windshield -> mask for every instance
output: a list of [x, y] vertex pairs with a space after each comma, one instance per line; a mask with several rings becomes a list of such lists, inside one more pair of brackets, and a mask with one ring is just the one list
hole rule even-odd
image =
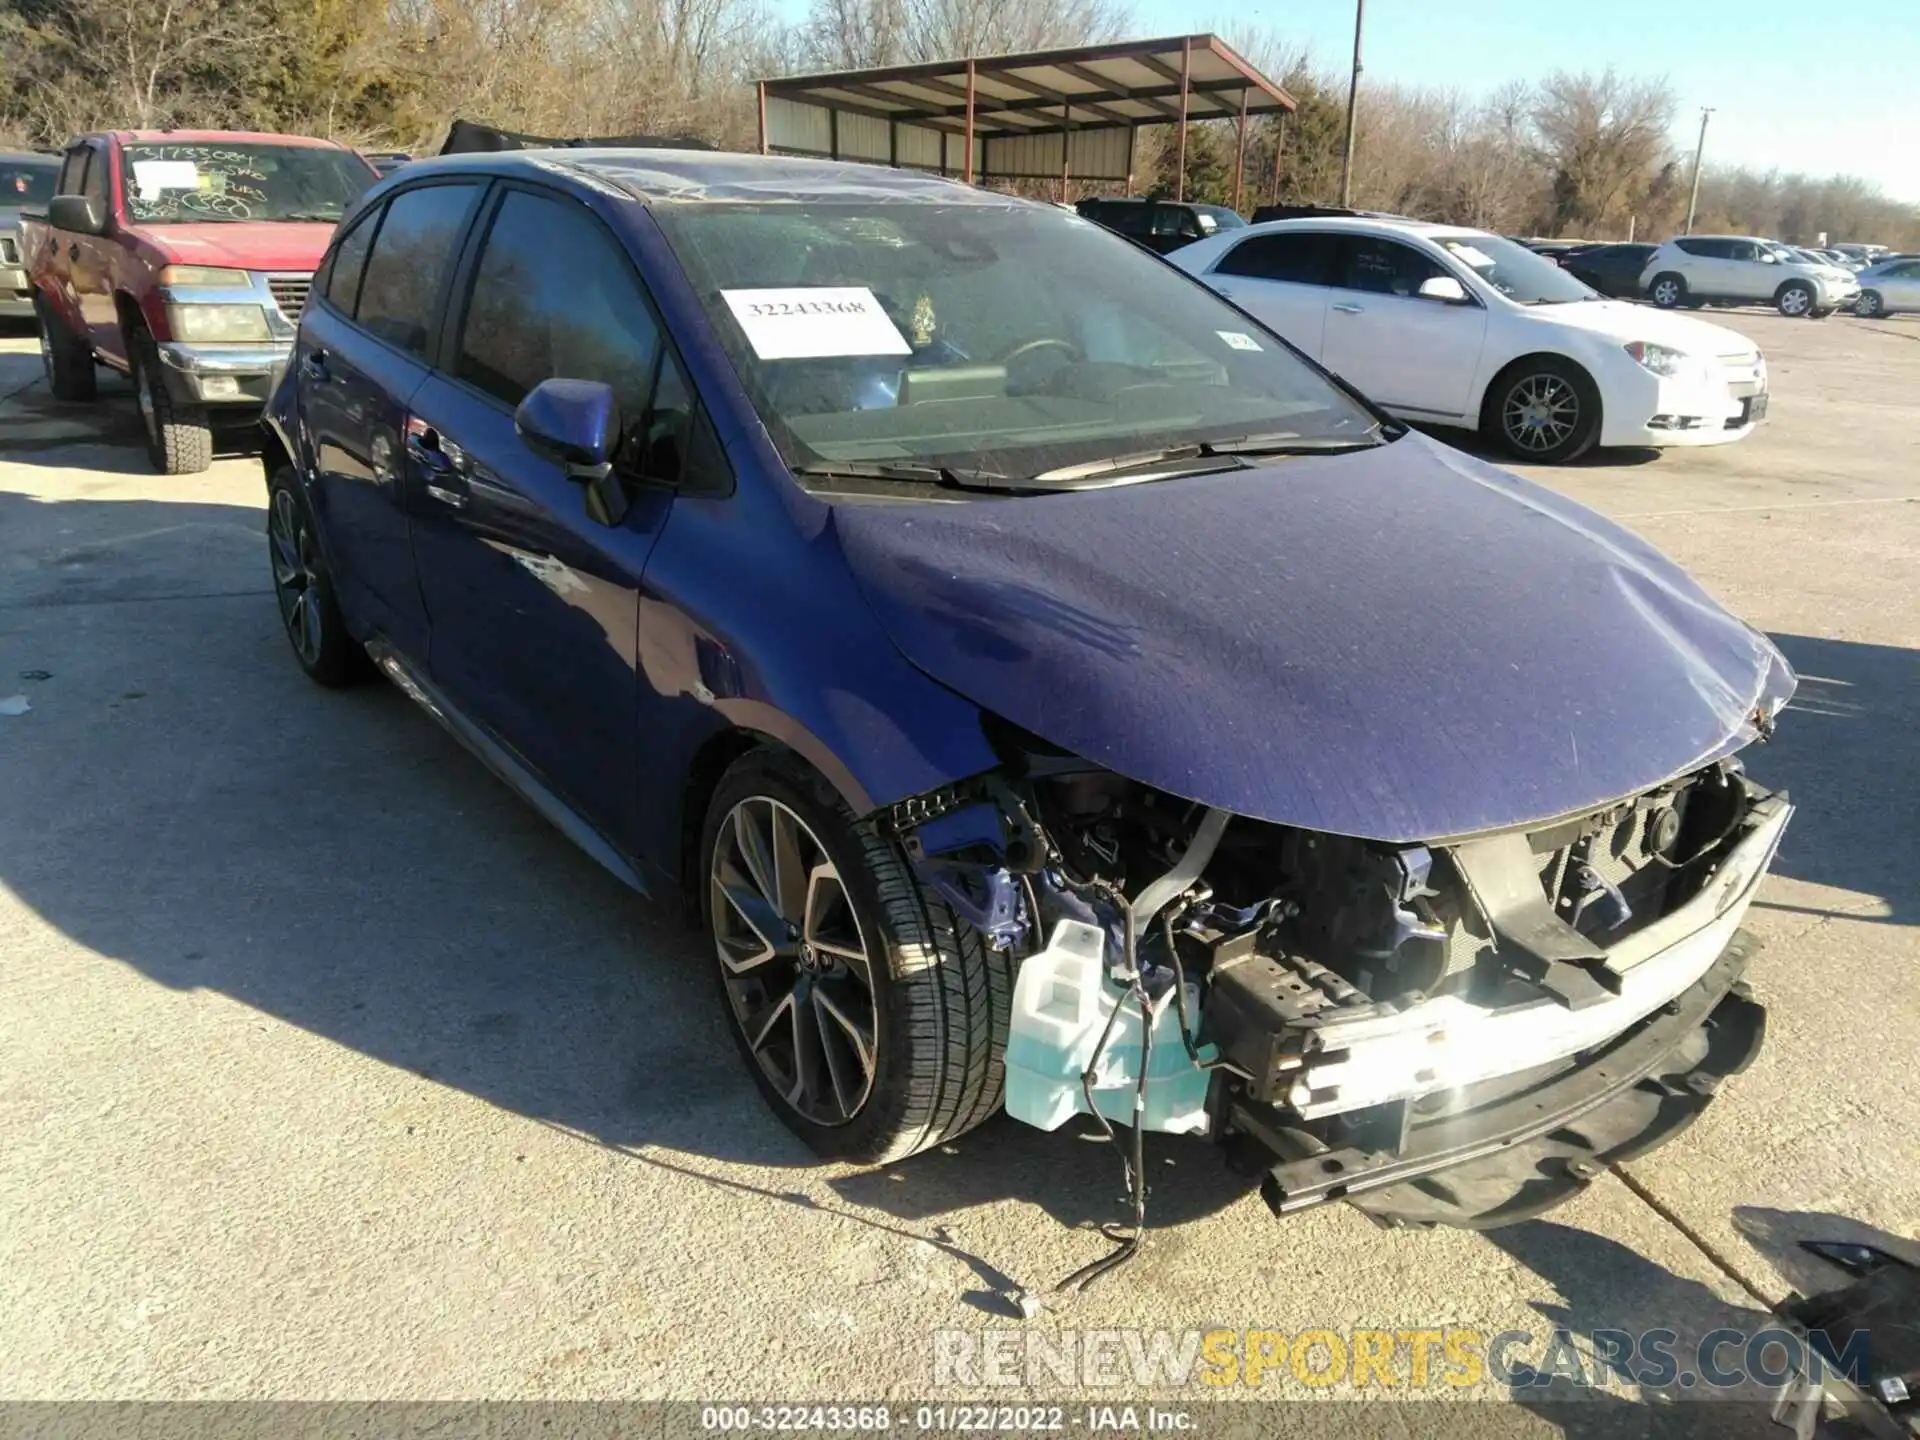
[[15, 158], [0, 160], [0, 209], [15, 209], [30, 206], [43, 206], [53, 197], [59, 166], [57, 162], [42, 162]]
[[333, 147], [238, 143], [126, 144], [122, 150], [122, 184], [130, 217], [141, 222], [300, 221], [336, 222], [348, 204], [377, 179], [372, 170], [354, 153]]
[[951, 466], [1017, 478], [1161, 447], [1257, 436], [1363, 444], [1373, 439], [1374, 418], [1277, 340], [1195, 282], [1093, 223], [1049, 206], [867, 202], [665, 204], [652, 210], [784, 457], [793, 468], [854, 461]]
[[1598, 298], [1596, 293], [1555, 263], [1506, 238], [1482, 233], [1431, 235], [1431, 240], [1509, 300], [1525, 305], [1566, 303]]

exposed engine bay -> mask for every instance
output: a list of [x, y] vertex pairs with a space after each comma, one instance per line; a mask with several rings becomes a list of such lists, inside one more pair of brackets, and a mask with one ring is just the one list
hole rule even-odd
[[893, 807], [889, 822], [923, 873], [991, 943], [1023, 955], [1007, 1052], [1007, 1107], [1015, 1116], [1052, 1129], [1071, 1112], [1145, 1128], [1208, 1134], [1257, 1175], [1275, 1213], [1345, 1197], [1389, 1223], [1498, 1224], [1537, 1212], [1573, 1193], [1614, 1159], [1651, 1148], [1693, 1117], [1724, 1075], [1745, 1067], [1758, 1046], [1765, 1016], [1737, 980], [1751, 941], [1736, 929], [1792, 811], [1785, 798], [1754, 785], [1730, 757], [1600, 809], [1519, 831], [1396, 845], [1229, 816], [1057, 755], [1025, 754], [1017, 767]]

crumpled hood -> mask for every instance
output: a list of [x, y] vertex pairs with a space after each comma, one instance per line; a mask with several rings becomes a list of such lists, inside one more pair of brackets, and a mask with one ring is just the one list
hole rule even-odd
[[132, 228], [172, 263], [294, 273], [313, 272], [317, 267], [336, 228], [330, 222], [258, 222], [178, 223], [142, 223]]
[[1772, 714], [1793, 690], [1793, 673], [1766, 637], [1728, 614], [1679, 569], [1632, 533], [1544, 489], [1414, 434], [1366, 453], [1282, 460], [1259, 469], [1046, 497], [951, 504], [835, 504], [833, 524], [882, 626], [910, 661], [979, 705], [1086, 759], [1170, 793], [1271, 822], [1377, 839], [1428, 840], [1531, 823], [1604, 805], [1738, 749], [1753, 737], [1756, 706]]

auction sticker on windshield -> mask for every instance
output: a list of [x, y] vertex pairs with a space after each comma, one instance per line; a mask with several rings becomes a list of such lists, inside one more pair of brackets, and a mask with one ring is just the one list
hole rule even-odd
[[1263, 347], [1249, 335], [1243, 332], [1222, 330], [1214, 332], [1231, 348], [1244, 351], [1260, 351]]
[[139, 159], [133, 162], [135, 185], [139, 197], [143, 199], [157, 198], [163, 190], [195, 190], [201, 187], [197, 166], [191, 161]]
[[796, 287], [722, 291], [722, 296], [758, 357], [765, 360], [894, 355], [910, 355], [910, 344], [867, 287]]

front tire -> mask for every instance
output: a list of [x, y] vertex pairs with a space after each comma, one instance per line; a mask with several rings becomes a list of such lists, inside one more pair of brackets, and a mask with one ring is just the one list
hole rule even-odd
[[1854, 313], [1862, 318], [1878, 318], [1885, 313], [1884, 299], [1878, 291], [1864, 289], [1856, 299]]
[[213, 456], [212, 431], [205, 409], [176, 403], [167, 387], [158, 349], [150, 334], [141, 328], [130, 337], [129, 352], [132, 358], [132, 374], [151, 463], [159, 473], [169, 475], [200, 473], [210, 468]]
[[869, 821], [859, 821], [817, 776], [783, 753], [756, 750], [737, 762], [722, 779], [708, 807], [699, 853], [703, 920], [714, 945], [716, 979], [737, 1045], [765, 1099], [784, 1122], [821, 1156], [872, 1164], [891, 1162], [950, 1140], [988, 1119], [1000, 1106], [1015, 962], [1009, 952], [992, 950], [915, 876], [901, 850]]
[[1591, 377], [1575, 363], [1555, 356], [1541, 356], [1518, 363], [1495, 380], [1483, 410], [1482, 430], [1516, 459], [1535, 464], [1564, 464], [1581, 457], [1597, 442], [1601, 423], [1601, 401]]
[[1788, 318], [1812, 317], [1816, 311], [1817, 297], [1812, 286], [1802, 281], [1791, 281], [1781, 286], [1776, 295], [1776, 307], [1781, 315]]
[[1686, 280], [1676, 273], [1666, 272], [1656, 276], [1647, 291], [1648, 297], [1657, 308], [1673, 309], [1687, 302], [1688, 290]]
[[57, 400], [80, 402], [93, 400], [97, 393], [95, 364], [90, 348], [76, 339], [55, 313], [46, 298], [36, 290], [33, 299], [39, 331], [39, 340], [44, 372], [51, 392]]
[[318, 684], [337, 689], [354, 683], [369, 673], [372, 666], [363, 648], [354, 642], [342, 617], [306, 500], [293, 470], [285, 465], [274, 473], [269, 488], [267, 531], [276, 599], [290, 644], [303, 671]]

